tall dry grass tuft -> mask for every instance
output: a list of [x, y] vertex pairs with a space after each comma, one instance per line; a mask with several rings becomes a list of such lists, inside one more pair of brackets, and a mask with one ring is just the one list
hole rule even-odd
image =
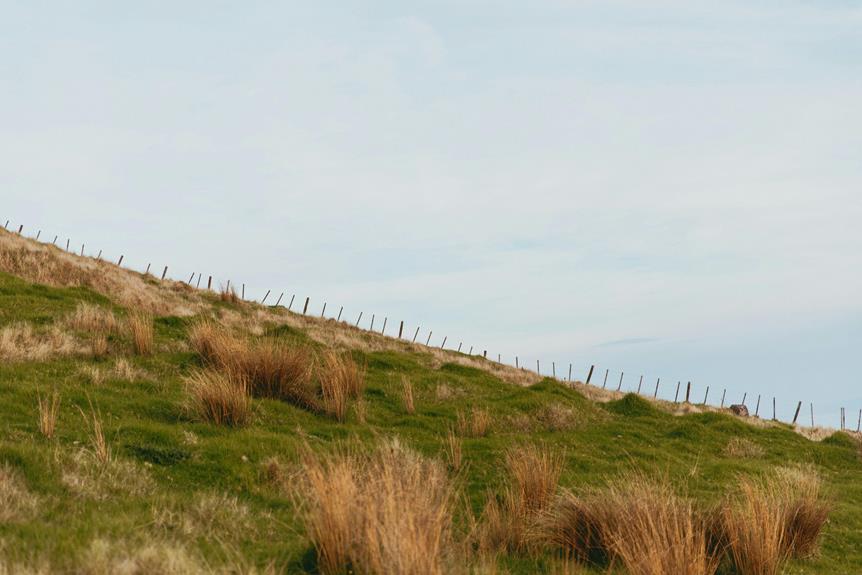
[[543, 516], [540, 533], [545, 542], [559, 548], [567, 555], [584, 562], [620, 562], [631, 575], [713, 575], [717, 570], [724, 549], [714, 540], [711, 516], [698, 509], [690, 498], [679, 496], [667, 480], [653, 480], [641, 475], [634, 475], [615, 482], [605, 489], [579, 497], [569, 492], [564, 493]]
[[153, 319], [151, 315], [145, 312], [136, 311], [128, 316], [128, 325], [131, 335], [134, 352], [138, 355], [150, 355], [153, 350]]
[[39, 416], [38, 420], [40, 433], [47, 439], [52, 439], [56, 430], [56, 424], [59, 413], [60, 403], [60, 396], [59, 392], [55, 390], [50, 396], [44, 397], [40, 394], [37, 397]]
[[406, 377], [402, 377], [402, 399], [405, 410], [409, 415], [415, 414], [415, 403], [412, 382]]
[[239, 303], [241, 300], [236, 291], [234, 287], [229, 285], [222, 287], [219, 291], [219, 300], [223, 302], [235, 304]]
[[735, 501], [727, 503], [722, 511], [722, 529], [728, 544], [729, 553], [737, 571], [742, 575], [775, 575], [780, 573], [783, 565], [789, 557], [789, 549], [784, 522], [785, 513], [782, 507], [782, 497], [779, 486], [768, 480], [754, 480], [745, 478], [740, 480], [738, 494]]
[[798, 466], [777, 468], [775, 481], [782, 486], [785, 531], [785, 540], [788, 546], [788, 552], [793, 557], [802, 558], [812, 555], [817, 548], [821, 532], [828, 518], [832, 505], [822, 497], [822, 481], [818, 473], [812, 467]]
[[631, 575], [665, 575], [671, 573], [681, 575], [713, 575], [717, 570], [721, 555], [720, 550], [713, 546], [707, 518], [695, 506], [693, 500], [677, 495], [668, 481], [654, 481], [641, 476], [635, 476], [612, 486], [601, 499], [593, 500], [599, 508], [595, 516], [600, 518], [603, 538], [607, 543], [613, 556], [619, 558]]
[[462, 441], [457, 435], [453, 429], [449, 427], [444, 442], [444, 447], [447, 461], [453, 471], [460, 471], [463, 462]]
[[102, 359], [108, 355], [109, 349], [107, 338], [105, 334], [96, 332], [93, 336], [91, 343], [91, 354], [94, 359]]
[[324, 354], [323, 364], [318, 377], [324, 406], [327, 412], [341, 422], [345, 421], [350, 399], [358, 398], [362, 395], [365, 385], [365, 369], [361, 367], [348, 355], [329, 351]]
[[506, 452], [505, 461], [508, 475], [506, 488], [500, 498], [490, 495], [477, 531], [477, 544], [481, 553], [485, 554], [498, 552], [502, 550], [519, 551], [524, 550], [530, 542], [528, 534], [553, 501], [564, 462], [564, 456], [543, 445], [525, 445], [511, 448]]
[[197, 324], [190, 329], [189, 338], [191, 346], [201, 357], [206, 365], [236, 379], [244, 380], [252, 396], [285, 400], [304, 408], [317, 409], [318, 402], [311, 379], [313, 359], [309, 349], [302, 347], [291, 347], [277, 341], [261, 340], [253, 344], [232, 334], [224, 327], [208, 321]]
[[96, 305], [82, 302], [77, 307], [72, 313], [65, 318], [64, 323], [66, 326], [74, 330], [92, 333], [112, 334], [117, 332], [119, 327], [119, 322], [112, 311]]
[[112, 459], [112, 452], [104, 434], [101, 414], [88, 399], [90, 409], [90, 413], [89, 417], [80, 407], [78, 409], [81, 414], [88, 429], [88, 437], [93, 455], [98, 462], [103, 466], [108, 465]]
[[324, 456], [306, 452], [303, 463], [305, 478], [297, 499], [303, 503], [306, 529], [317, 550], [319, 570], [325, 574], [349, 572], [402, 575], [447, 574], [453, 548], [451, 533], [453, 492], [441, 464], [426, 459], [394, 442], [386, 443], [368, 457], [351, 454]]
[[251, 401], [245, 380], [234, 375], [220, 372], [209, 369], [194, 372], [185, 378], [186, 389], [189, 397], [189, 410], [202, 420], [219, 425], [238, 427], [246, 425], [251, 421], [252, 416]]
[[461, 411], [457, 412], [457, 423], [456, 427], [459, 434], [463, 437], [471, 437], [476, 438], [485, 436], [489, 433], [492, 420], [490, 414], [484, 409], [473, 407], [469, 415]]

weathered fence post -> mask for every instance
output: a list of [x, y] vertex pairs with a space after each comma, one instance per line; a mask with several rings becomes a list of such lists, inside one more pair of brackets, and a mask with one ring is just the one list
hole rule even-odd
[[340, 318], [342, 314], [343, 310], [343, 306], [340, 306], [339, 312], [336, 320], [337, 322], [340, 321]]
[[796, 424], [801, 407], [803, 401], [799, 401], [796, 409], [794, 415], [792, 423], [793, 425], [797, 425]]
[[604, 376], [603, 384], [602, 388], [605, 389], [606, 389], [607, 378], [608, 378], [609, 373], [609, 369], [606, 369], [606, 372]]
[[[404, 323], [402, 319], [400, 322], [398, 334], [398, 339], [401, 339], [403, 331]], [[460, 345], [459, 347], [459, 352], [460, 350]]]
[[722, 396], [720, 407], [723, 408], [725, 400], [726, 394], [726, 387], [723, 391]]
[[358, 327], [360, 323], [363, 313], [364, 312], [360, 312], [360, 313], [356, 322], [356, 327]]
[[264, 297], [262, 298], [261, 303], [262, 304], [264, 304], [269, 295], [271, 290], [267, 290], [267, 291]]
[[810, 413], [811, 423], [811, 427], [814, 427], [815, 425], [814, 414], [813, 407], [813, 403], [810, 403]]
[[487, 350], [483, 350], [483, 358], [486, 359], [487, 359]]
[[374, 331], [375, 314], [373, 312], [370, 326], [370, 331]]
[[277, 300], [275, 304], [275, 307], [279, 307], [278, 306], [283, 297], [284, 293], [285, 292], [281, 292], [281, 293]]
[[196, 289], [198, 289], [200, 288], [200, 284], [202, 277], [202, 273], [199, 272], [198, 274], [198, 278], [196, 284]]
[[540, 375], [540, 366], [538, 358], [536, 361], [537, 369], [537, 375]]
[[743, 396], [742, 402], [741, 403], [742, 405], [746, 405], [747, 392], [745, 392]]
[[292, 305], [294, 301], [295, 297], [296, 294], [292, 294], [291, 299], [289, 303], [288, 310], [291, 311]]
[[757, 417], [759, 416], [759, 407], [761, 396], [759, 393], [758, 395], [755, 412], [754, 416]]
[[775, 395], [773, 398], [773, 416], [772, 420], [775, 421], [777, 420], [776, 401]]
[[572, 369], [572, 365], [570, 362], [568, 372], [567, 381], [571, 381]]
[[657, 398], [657, 395], [659, 387], [660, 382], [660, 378], [657, 378], [657, 381], [655, 387], [654, 395], [654, 399]]
[[18, 231], [18, 235], [22, 235], [23, 225], [22, 223], [19, 227]]
[[192, 272], [189, 279], [186, 283], [190, 286], [192, 281], [194, 277], [194, 272]]
[[66, 249], [66, 251], [69, 251], [70, 245], [70, 239], [67, 238]]
[[81, 251], [80, 254], [83, 258], [84, 255], [84, 252], [85, 244], [82, 243]]
[[164, 280], [166, 275], [167, 269], [168, 271], [168, 266], [165, 266], [163, 272], [161, 276], [161, 279]]
[[589, 370], [588, 375], [586, 379], [586, 384], [589, 385], [594, 369], [594, 365], [591, 365], [591, 366]]
[[640, 394], [643, 381], [643, 375], [641, 375], [639, 381], [638, 387], [637, 390], [637, 394]]
[[681, 384], [681, 381], [678, 381], [678, 384], [676, 390], [674, 401], [674, 403], [678, 403], [678, 397]]
[[459, 342], [459, 344], [457, 350], [460, 354], [462, 346], [463, 342]]
[[208, 277], [207, 290], [211, 290], [212, 286], [212, 275], [209, 275]]
[[468, 354], [470, 356], [472, 356], [473, 346], [471, 345], [469, 349]]
[[38, 241], [40, 238], [41, 234], [41, 230], [40, 229], [37, 233], [36, 240]]
[[705, 406], [707, 402], [709, 390], [709, 386], [707, 386], [706, 389], [705, 396], [703, 401], [702, 406]]
[[444, 339], [441, 345], [440, 349], [444, 349], [447, 339], [448, 336], [444, 336]]
[[305, 316], [309, 305], [310, 300], [310, 296], [307, 296], [305, 301], [302, 314]]
[[147, 267], [145, 271], [145, 275], [149, 275], [150, 267], [151, 269], [151, 263], [148, 263]]
[[383, 326], [381, 330], [381, 334], [385, 334], [385, 331], [388, 319], [388, 316], [385, 316]]
[[245, 300], [245, 283], [242, 283], [241, 286], [241, 298], [244, 302]]
[[519, 361], [518, 356], [515, 356], [516, 369], [519, 368]]
[[624, 375], [624, 372], [621, 372], [620, 378], [617, 391], [619, 392], [621, 389], [622, 384]]
[[412, 339], [412, 343], [415, 343], [417, 337], [419, 332], [420, 327], [418, 325]]
[[428, 346], [430, 342], [431, 337], [433, 333], [433, 329], [431, 332], [430, 330], [427, 338], [426, 343], [425, 345]]
[[324, 318], [327, 302], [324, 302], [321, 313], [321, 319]]
[[52, 240], [52, 245], [56, 245], [56, 242], [58, 238], [58, 235], [55, 235], [55, 237], [53, 241]]
[[555, 362], [552, 361], [552, 376], [555, 380], [556, 379], [555, 368]]
[[687, 384], [685, 400], [685, 404], [690, 402], [690, 396], [691, 384], [690, 380]]
[[100, 261], [101, 261], [101, 258], [103, 250], [100, 249], [97, 256], [97, 260]]

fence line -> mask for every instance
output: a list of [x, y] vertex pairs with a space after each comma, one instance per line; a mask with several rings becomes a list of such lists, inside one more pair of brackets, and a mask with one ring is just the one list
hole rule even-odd
[[[579, 383], [578, 379], [572, 379], [573, 363], [569, 363], [568, 376], [564, 379], [557, 378], [555, 362], [552, 362], [552, 371], [551, 376], [543, 376], [560, 382]], [[735, 413], [743, 413], [748, 416], [746, 403], [747, 395], [746, 391], [740, 403], [731, 405], [730, 409]], [[410, 343], [430, 348], [433, 330], [429, 330], [425, 344], [415, 344], [420, 331], [418, 324]], [[264, 305], [272, 290], [268, 289], [260, 302], [245, 299], [245, 283], [242, 282], [240, 299], [245, 302], [249, 301]], [[188, 281], [174, 280], [192, 287], [192, 282], [196, 273], [198, 277], [194, 288], [200, 290], [202, 272], [193, 272]], [[364, 313], [360, 311], [355, 327], [364, 331], [374, 332], [374, 323], [376, 314], [372, 314], [369, 330], [359, 327]], [[852, 430], [846, 424], [846, 414], [845, 407], [841, 407], [839, 416], [840, 420], [840, 431]], [[590, 386], [596, 364], [591, 364], [583, 385]], [[684, 404], [690, 404], [692, 388], [691, 381], [687, 381]], [[799, 400], [796, 406], [792, 420], [792, 425], [796, 425], [803, 401]], [[658, 400], [661, 379], [657, 377], [652, 397]], [[862, 409], [860, 408], [857, 420], [856, 433], [862, 432]], [[74, 255], [80, 255], [72, 249], [71, 238], [67, 238], [66, 242], [65, 251]], [[779, 421], [777, 414], [777, 398], [773, 397], [773, 406], [772, 421]], [[616, 392], [622, 392], [625, 371], [621, 371]], [[815, 427], [814, 406], [810, 401], [810, 427]], [[681, 381], [677, 382], [673, 403], [678, 405]], [[302, 312], [303, 316], [307, 315], [310, 302], [310, 296], [306, 296]], [[519, 356], [514, 355], [515, 364], [514, 368], [523, 371], [527, 371], [521, 364]], [[706, 407], [708, 406], [709, 386], [706, 386], [704, 397], [700, 405]], [[755, 419], [759, 417], [761, 395], [758, 394], [754, 415]], [[640, 375], [636, 391], [632, 392], [640, 396], [644, 376]], [[602, 385], [602, 389], [606, 389], [610, 369], [606, 368]], [[719, 409], [724, 409], [727, 389], [723, 389]], [[378, 333], [385, 337], [392, 337], [385, 334], [388, 317], [384, 317], [383, 328]], [[399, 326], [397, 340], [401, 340], [405, 321], [401, 320]], [[212, 291], [213, 276], [209, 275], [205, 291]], [[24, 224], [19, 224], [17, 232], [12, 232], [24, 238]], [[30, 239], [37, 242], [46, 244], [48, 243], [39, 241], [43, 230], [39, 229], [35, 237]], [[536, 359], [536, 374], [542, 378], [540, 360]], [[170, 266], [165, 265], [161, 274], [161, 280], [165, 280]], [[297, 294], [292, 294], [290, 301], [286, 309], [290, 312]], [[122, 268], [125, 256], [121, 254], [116, 264], [111, 264]], [[445, 335], [438, 349], [444, 350], [449, 337]], [[285, 293], [283, 290], [272, 307], [278, 307]], [[344, 308], [342, 304], [335, 321], [340, 323]], [[93, 257], [85, 255], [85, 243], [81, 243], [80, 257]], [[501, 361], [502, 355], [498, 353], [496, 364], [512, 366]], [[230, 291], [231, 280], [228, 279], [222, 291]], [[327, 302], [324, 302], [320, 316], [324, 320]], [[50, 245], [55, 247], [60, 235], [55, 235]], [[472, 344], [466, 356], [471, 357], [481, 357], [473, 355]], [[149, 275], [152, 263], [148, 263], [144, 275]], [[458, 344], [457, 350], [448, 350], [461, 353], [463, 341]], [[102, 261], [102, 250], [99, 250], [96, 260]], [[484, 350], [481, 356], [486, 361], [488, 351]], [[10, 220], [6, 220], [4, 229], [8, 231]]]

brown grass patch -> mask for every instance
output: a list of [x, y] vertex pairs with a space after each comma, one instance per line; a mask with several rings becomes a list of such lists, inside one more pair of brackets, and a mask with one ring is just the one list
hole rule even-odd
[[222, 287], [219, 291], [219, 300], [223, 302], [234, 304], [238, 304], [241, 300], [236, 291], [234, 287], [229, 285]]
[[726, 505], [722, 511], [722, 527], [728, 543], [729, 553], [737, 571], [745, 575], [777, 575], [789, 556], [787, 534], [784, 525], [785, 514], [781, 504], [782, 496], [773, 482], [742, 479], [739, 483], [739, 493], [736, 500]]
[[757, 458], [763, 456], [765, 452], [761, 446], [748, 439], [740, 437], [733, 437], [728, 443], [724, 449], [723, 454], [728, 457], [739, 458]]
[[44, 397], [40, 394], [37, 396], [38, 410], [39, 415], [38, 420], [40, 433], [48, 439], [52, 439], [56, 430], [56, 424], [59, 412], [60, 404], [60, 396], [59, 392], [55, 390], [50, 396]]
[[130, 314], [127, 321], [132, 341], [134, 352], [138, 355], [149, 355], [153, 352], [154, 344], [153, 316], [145, 312], [137, 311]]
[[89, 417], [81, 408], [78, 408], [81, 415], [88, 430], [88, 437], [93, 454], [98, 461], [103, 465], [110, 464], [112, 457], [112, 453], [104, 433], [101, 414], [90, 402], [90, 413]]
[[185, 378], [186, 389], [189, 397], [188, 409], [200, 419], [215, 424], [236, 427], [244, 426], [250, 423], [252, 418], [251, 399], [248, 392], [248, 386], [245, 379], [232, 373], [224, 373], [209, 369], [194, 372]]
[[441, 466], [416, 454], [394, 441], [381, 446], [374, 454], [365, 457], [353, 454], [322, 456], [306, 452], [304, 459], [304, 482], [298, 496], [304, 507], [303, 515], [308, 534], [317, 550], [321, 572], [325, 574], [341, 573], [346, 571], [408, 575], [449, 573], [452, 548], [451, 530], [453, 491]]
[[463, 460], [462, 445], [462, 441], [460, 437], [458, 437], [454, 430], [450, 427], [444, 440], [444, 448], [447, 462], [452, 470], [457, 472], [461, 469]]
[[28, 519], [35, 513], [39, 505], [39, 499], [27, 489], [23, 479], [18, 472], [6, 464], [2, 464], [0, 468], [0, 523], [10, 523]]
[[813, 468], [801, 466], [777, 468], [775, 481], [780, 485], [784, 499], [783, 503], [785, 534], [789, 554], [793, 557], [802, 558], [812, 555], [817, 549], [820, 535], [829, 515], [831, 504], [823, 497], [822, 480]]
[[30, 323], [18, 322], [0, 329], [0, 360], [11, 361], [43, 361], [56, 356], [67, 356], [86, 351], [72, 336], [55, 326], [45, 330], [36, 330]]
[[488, 435], [492, 423], [492, 419], [488, 411], [477, 407], [473, 407], [468, 415], [462, 411], [458, 411], [457, 416], [456, 428], [459, 434], [463, 437], [471, 437], [476, 438]]
[[360, 397], [364, 390], [365, 384], [365, 370], [361, 367], [348, 355], [329, 351], [324, 354], [323, 364], [318, 377], [324, 406], [327, 412], [341, 422], [346, 420], [349, 399]]
[[113, 457], [104, 464], [93, 451], [88, 449], [81, 449], [70, 454], [59, 450], [55, 454], [55, 459], [62, 484], [73, 494], [83, 498], [95, 500], [104, 500], [119, 496], [144, 496], [151, 494], [153, 483], [146, 468], [131, 461]]
[[119, 326], [119, 322], [113, 312], [100, 306], [89, 303], [83, 302], [78, 304], [77, 308], [63, 320], [65, 326], [73, 330], [91, 333], [95, 333], [110, 334], [117, 333]]
[[107, 337], [104, 333], [95, 333], [92, 338], [91, 343], [91, 354], [94, 359], [101, 359], [108, 355], [109, 349]]

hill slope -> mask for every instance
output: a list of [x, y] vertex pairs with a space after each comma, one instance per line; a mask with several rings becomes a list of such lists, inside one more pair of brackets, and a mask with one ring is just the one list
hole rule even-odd
[[[450, 480], [455, 487], [453, 539], [471, 542], [490, 492], [501, 498], [506, 486], [505, 455], [533, 443], [563, 458], [559, 486], [581, 492], [637, 472], [667, 477], [699, 501], [717, 502], [734, 489], [740, 475], [758, 476], [780, 466], [805, 465], [818, 471], [834, 504], [817, 553], [809, 559], [790, 561], [789, 573], [852, 573], [862, 571], [862, 464], [856, 439], [839, 432], [820, 442], [809, 441], [784, 424], [753, 425], [723, 412], [676, 414], [673, 406], [605, 392], [582, 384], [569, 385], [454, 352], [434, 350], [369, 333], [329, 320], [318, 320], [153, 278], [0, 231], [0, 566], [10, 571], [127, 572], [317, 572], [320, 562], [302, 517], [302, 462], [315, 453], [349, 450], [362, 453], [394, 438], [425, 457], [448, 462]], [[189, 331], [204, 318], [247, 340], [310, 351], [318, 375], [327, 350], [346, 351], [365, 371], [363, 400], [353, 401], [342, 423], [328, 411], [277, 399], [254, 397], [250, 424], [240, 427], [218, 426], [199, 418], [187, 389], [186, 378], [205, 363], [189, 342]], [[500, 551], [494, 559], [475, 557], [475, 544], [467, 543], [469, 549], [447, 563], [522, 573], [562, 570], [552, 549]], [[127, 320], [143, 311], [153, 314], [153, 353], [138, 353]], [[49, 405], [56, 391], [59, 402], [56, 430], [50, 439], [40, 432], [38, 404]], [[101, 425], [106, 445], [97, 444]], [[412, 390], [413, 410], [404, 398]], [[608, 571], [602, 564], [585, 570]]]

